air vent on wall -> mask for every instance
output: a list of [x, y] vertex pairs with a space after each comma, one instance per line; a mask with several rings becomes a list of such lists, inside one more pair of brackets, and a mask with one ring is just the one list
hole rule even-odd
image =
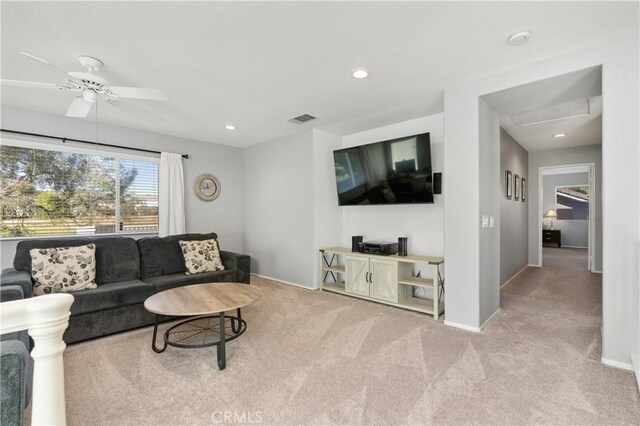
[[302, 124], [309, 121], [316, 119], [317, 118], [313, 116], [308, 114], [304, 114], [290, 119], [287, 121], [297, 124]]

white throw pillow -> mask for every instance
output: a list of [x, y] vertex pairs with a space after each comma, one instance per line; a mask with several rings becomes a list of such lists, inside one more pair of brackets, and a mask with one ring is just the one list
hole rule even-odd
[[96, 288], [95, 245], [89, 244], [84, 246], [72, 247], [64, 247], [30, 250], [31, 260], [31, 274], [34, 281], [33, 294], [37, 296], [54, 293], [79, 291], [80, 290]]
[[185, 261], [186, 274], [189, 275], [220, 270], [225, 270], [220, 256], [218, 244], [215, 239], [209, 239], [207, 240], [185, 241], [179, 241]]

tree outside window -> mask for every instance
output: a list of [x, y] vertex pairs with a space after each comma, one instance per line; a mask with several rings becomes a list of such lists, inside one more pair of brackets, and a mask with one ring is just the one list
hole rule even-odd
[[152, 231], [158, 230], [158, 163], [151, 161], [130, 160], [122, 158], [2, 145], [0, 149], [0, 237], [18, 237]]

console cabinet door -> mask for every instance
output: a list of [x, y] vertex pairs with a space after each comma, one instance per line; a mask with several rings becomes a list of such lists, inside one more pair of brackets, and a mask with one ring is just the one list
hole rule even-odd
[[371, 282], [370, 289], [370, 297], [389, 302], [398, 303], [398, 272], [397, 263], [398, 262], [372, 258], [370, 261], [370, 277]]
[[346, 271], [345, 288], [347, 293], [351, 293], [362, 296], [369, 296], [369, 284], [367, 280], [369, 269], [369, 259], [360, 257], [353, 257], [345, 256], [345, 273]]

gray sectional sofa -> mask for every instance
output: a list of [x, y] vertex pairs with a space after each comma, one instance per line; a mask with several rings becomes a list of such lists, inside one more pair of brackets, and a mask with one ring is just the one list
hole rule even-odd
[[32, 296], [31, 263], [30, 250], [36, 248], [73, 247], [92, 243], [96, 245], [96, 276], [97, 288], [72, 293], [75, 299], [71, 309], [71, 318], [64, 336], [65, 342], [72, 343], [152, 324], [155, 316], [144, 309], [143, 303], [152, 294], [165, 290], [186, 285], [209, 282], [234, 282], [249, 283], [250, 273], [250, 257], [221, 250], [221, 257], [226, 270], [186, 276], [184, 260], [179, 243], [180, 240], [192, 240], [217, 239], [216, 233], [204, 234], [185, 234], [161, 238], [155, 237], [136, 240], [128, 237], [107, 237], [43, 239], [24, 240], [18, 243], [13, 268], [3, 270], [0, 279], [1, 288], [20, 286], [25, 298]]
[[[33, 363], [29, 350], [31, 345], [27, 331], [18, 332], [1, 335], [0, 353], [0, 426], [22, 426], [24, 411], [30, 402], [32, 385]], [[23, 299], [24, 295], [21, 286], [7, 285], [0, 288], [0, 302], [6, 302]]]

